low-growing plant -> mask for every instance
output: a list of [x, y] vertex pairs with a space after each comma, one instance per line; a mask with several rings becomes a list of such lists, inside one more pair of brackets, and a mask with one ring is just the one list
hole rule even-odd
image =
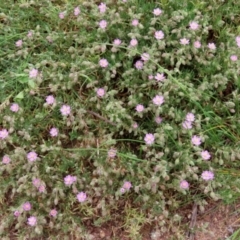
[[99, 227], [114, 220], [123, 222], [122, 226], [132, 239], [141, 237], [140, 229], [146, 223], [159, 223], [151, 236], [160, 236], [167, 231], [166, 220], [181, 221], [174, 213], [181, 206], [196, 202], [203, 211], [209, 197], [216, 200], [240, 191], [238, 185], [232, 184], [231, 174], [239, 168], [240, 152], [239, 112], [240, 64], [239, 60], [240, 38], [238, 29], [240, 4], [236, 1], [159, 1], [115, 0], [95, 1], [14, 1], [0, 2], [1, 45], [0, 56], [1, 63], [0, 94], [0, 143], [1, 155], [0, 178], [1, 184], [0, 237], [8, 239], [19, 238], [70, 239], [94, 239], [89, 226]]
[[240, 229], [239, 229], [233, 233], [227, 240], [237, 240], [239, 238], [240, 234], [238, 233], [240, 233]]

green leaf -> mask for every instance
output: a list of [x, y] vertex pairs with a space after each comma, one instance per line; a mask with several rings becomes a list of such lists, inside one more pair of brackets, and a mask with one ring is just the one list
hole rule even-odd
[[21, 91], [21, 92], [17, 94], [17, 97], [16, 95], [14, 99], [23, 99], [24, 97], [24, 91]]
[[36, 85], [34, 81], [30, 79], [29, 78], [28, 83], [29, 87], [31, 88], [35, 88]]
[[23, 84], [28, 82], [28, 77], [24, 76], [22, 77], [17, 79], [17, 81]]
[[71, 141], [78, 138], [79, 135], [78, 132], [73, 130], [73, 131], [69, 133], [70, 137], [70, 139]]
[[164, 127], [165, 130], [173, 130], [173, 128], [168, 124], [167, 123]]

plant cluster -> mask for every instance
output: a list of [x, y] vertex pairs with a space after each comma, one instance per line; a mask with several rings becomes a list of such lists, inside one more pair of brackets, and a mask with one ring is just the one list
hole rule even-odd
[[[0, 157], [1, 205], [0, 236], [8, 238], [10, 232], [33, 238], [37, 236], [49, 237], [61, 231], [61, 240], [72, 234], [78, 239], [92, 237], [85, 227], [91, 224], [97, 226], [120, 218], [127, 223], [125, 227], [135, 229], [147, 222], [162, 221], [156, 228], [162, 233], [166, 230], [166, 218], [179, 222], [179, 216], [173, 215], [173, 211], [186, 204], [196, 201], [203, 211], [207, 196], [218, 201], [225, 193], [219, 191], [226, 183], [225, 174], [239, 166], [240, 154], [239, 142], [240, 106], [240, 60], [240, 35], [236, 34], [238, 4], [235, 11], [225, 13], [223, 9], [233, 9], [234, 1], [214, 5], [203, 1], [193, 1], [187, 4], [161, 1], [161, 5], [148, 2], [142, 3], [135, 0], [119, 0], [68, 2], [40, 0], [11, 4], [1, 3], [0, 23], [2, 27], [0, 58], [1, 62], [0, 97]], [[127, 217], [139, 219], [137, 225]], [[220, 11], [221, 19], [214, 15], [215, 11]], [[234, 191], [239, 193], [240, 189], [235, 185]], [[152, 236], [159, 235], [153, 232]]]

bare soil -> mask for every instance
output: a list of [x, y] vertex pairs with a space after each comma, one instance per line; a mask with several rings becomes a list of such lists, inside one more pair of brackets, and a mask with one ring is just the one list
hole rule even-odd
[[[240, 227], [240, 203], [236, 204], [229, 205], [225, 205], [221, 202], [211, 202], [206, 208], [205, 212], [201, 214], [198, 208], [195, 218], [196, 221], [193, 227], [192, 231], [190, 231], [189, 226], [191, 225], [192, 219], [193, 209], [189, 208], [185, 209], [181, 209], [178, 214], [183, 218], [183, 220], [180, 226], [176, 226], [170, 227], [170, 231], [156, 238], [151, 238], [151, 234], [154, 228], [155, 227], [148, 224], [143, 226], [140, 233], [138, 237], [133, 239], [146, 240], [225, 240], [232, 235], [234, 231]], [[93, 227], [90, 231], [92, 236], [94, 240], [132, 240], [129, 236], [127, 232], [122, 228], [120, 223], [113, 223], [109, 225], [109, 223], [105, 226], [98, 228]]]

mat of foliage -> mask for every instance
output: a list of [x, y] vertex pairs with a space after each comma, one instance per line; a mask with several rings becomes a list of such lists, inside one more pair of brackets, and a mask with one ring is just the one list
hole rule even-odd
[[181, 218], [173, 212], [184, 205], [197, 202], [203, 211], [208, 198], [230, 200], [239, 196], [239, 176], [240, 143], [240, 76], [240, 40], [239, 17], [240, 5], [238, 1], [150, 1], [125, 0], [87, 1], [57, 1], [52, 0], [16, 1], [9, 0], [0, 2], [0, 184], [0, 239], [26, 238], [67, 239], [71, 235], [78, 239], [92, 239], [87, 226], [97, 226], [119, 220], [133, 240], [144, 223], [157, 222], [155, 232], [152, 232], [152, 239], [156, 239], [167, 230], [165, 218], [178, 223]]

